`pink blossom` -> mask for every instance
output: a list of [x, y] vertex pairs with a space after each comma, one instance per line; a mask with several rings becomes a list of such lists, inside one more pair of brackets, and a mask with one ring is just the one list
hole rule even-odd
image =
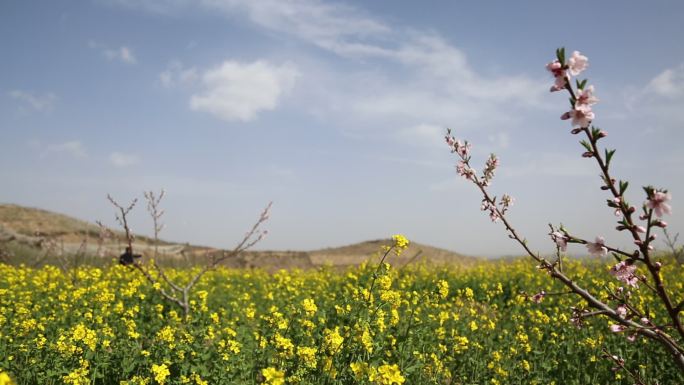
[[621, 214], [620, 203], [621, 205], [621, 200], [619, 197], [615, 197], [617, 198], [614, 198], [615, 208], [616, 206], [614, 213], [615, 216], [620, 216]]
[[638, 277], [634, 273], [637, 267], [630, 263], [629, 265], [626, 261], [622, 261], [617, 264], [611, 268], [610, 273], [612, 275], [617, 279], [633, 287], [638, 287]]
[[497, 167], [499, 166], [500, 162], [498, 157], [497, 157], [493, 154], [491, 154], [489, 158], [487, 160], [485, 166], [483, 178], [486, 186], [493, 177], [494, 177], [494, 173]]
[[500, 216], [496, 210], [490, 210], [489, 216], [491, 221], [495, 223], [500, 219]]
[[568, 239], [563, 233], [556, 231], [553, 232], [548, 235], [550, 235], [552, 239], [560, 249], [561, 251], [565, 252], [567, 248], [567, 243]]
[[595, 104], [600, 100], [593, 95], [594, 91], [594, 87], [595, 86], [591, 85], [582, 90], [579, 90], [577, 94], [576, 105], [583, 105], [590, 106]]
[[625, 318], [627, 314], [627, 308], [623, 303], [616, 308], [616, 312], [620, 318]]
[[605, 242], [603, 237], [597, 236], [594, 243], [588, 242], [586, 246], [590, 254], [598, 256], [603, 256], [607, 255], [608, 251], [606, 247], [605, 246]]
[[561, 116], [561, 120], [566, 120], [571, 119], [572, 127], [588, 127], [592, 120], [594, 119], [595, 115], [589, 106], [585, 105], [580, 105], [565, 113]]
[[626, 337], [629, 342], [633, 342], [637, 340], [638, 334], [634, 333], [635, 334], [631, 334]]
[[471, 144], [466, 141], [466, 143], [462, 143], [459, 141], [457, 141], [457, 146], [456, 151], [460, 157], [465, 158], [469, 156], [470, 150], [472, 146]]
[[665, 214], [671, 214], [671, 207], [668, 203], [671, 199], [671, 194], [668, 192], [655, 191], [648, 199], [646, 203], [645, 203], [647, 207], [655, 211], [656, 216], [661, 217]]
[[610, 326], [610, 330], [613, 332], [618, 333], [616, 332], [621, 332], [627, 329], [627, 327], [623, 325], [617, 324], [613, 324], [611, 325]]
[[475, 170], [470, 167], [466, 162], [461, 160], [462, 161], [459, 161], [456, 167], [457, 173], [463, 177], [467, 179], [471, 179], [475, 173]]
[[588, 59], [585, 55], [581, 55], [579, 51], [574, 51], [571, 56], [567, 61], [568, 67], [569, 72], [574, 76], [578, 75], [588, 67]]
[[551, 92], [561, 91], [566, 85], [566, 75], [567, 77], [566, 69], [564, 69], [562, 64], [558, 60], [554, 60], [546, 65], [547, 70], [551, 72], [555, 79], [554, 85], [550, 89]]

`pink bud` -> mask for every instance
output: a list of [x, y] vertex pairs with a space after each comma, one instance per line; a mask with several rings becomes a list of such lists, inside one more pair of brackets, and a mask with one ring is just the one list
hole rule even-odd
[[636, 334], [631, 334], [626, 337], [626, 338], [629, 342], [633, 342], [636, 341], [638, 335], [635, 333]]
[[645, 317], [642, 317], [640, 320], [641, 323], [647, 325], [651, 325], [651, 323], [649, 319]]
[[[571, 133], [572, 134], [574, 135], [579, 133], [583, 130], [580, 128], [576, 128], [572, 130]], [[566, 113], [569, 114], [569, 113], [570, 112]], [[568, 117], [569, 119], [569, 116]]]
[[668, 224], [667, 223], [667, 222], [660, 220], [658, 220], [654, 225], [662, 228], [666, 228]]
[[582, 157], [586, 158], [590, 158], [593, 157], [593, 153], [589, 151], [582, 153]]
[[560, 119], [563, 120], [567, 120], [571, 118], [571, 114], [570, 112], [566, 112], [562, 115], [561, 115]]
[[610, 330], [615, 333], [620, 332], [621, 332], [627, 329], [627, 327], [623, 325], [617, 324], [612, 324], [614, 325], [610, 325]]
[[635, 229], [638, 233], [645, 233], [646, 231], [646, 229], [642, 226], [636, 226]]
[[601, 130], [598, 135], [599, 138], [602, 138], [607, 136], [607, 132], [602, 130]]

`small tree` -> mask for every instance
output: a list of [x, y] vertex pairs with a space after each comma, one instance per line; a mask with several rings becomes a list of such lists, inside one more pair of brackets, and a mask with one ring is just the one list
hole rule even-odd
[[[151, 191], [144, 193], [147, 203], [147, 209], [153, 220], [154, 230], [154, 256], [148, 265], [135, 260], [130, 266], [140, 272], [152, 285], [155, 289], [164, 299], [177, 305], [183, 309], [186, 319], [190, 313], [190, 295], [194, 287], [206, 272], [214, 269], [225, 260], [236, 257], [259, 242], [267, 235], [268, 231], [261, 229], [262, 224], [269, 219], [272, 202], [267, 205], [260, 215], [258, 219], [242, 239], [232, 250], [207, 253], [208, 259], [205, 265], [187, 283], [179, 283], [169, 278], [165, 271], [157, 262], [158, 252], [159, 234], [164, 227], [161, 221], [164, 211], [160, 209], [159, 205], [165, 194], [163, 189], [158, 196]], [[129, 252], [133, 254], [133, 242], [134, 236], [130, 230], [127, 217], [137, 202], [137, 197], [126, 207], [121, 205], [108, 194], [108, 200], [117, 208], [116, 220], [124, 230]]]

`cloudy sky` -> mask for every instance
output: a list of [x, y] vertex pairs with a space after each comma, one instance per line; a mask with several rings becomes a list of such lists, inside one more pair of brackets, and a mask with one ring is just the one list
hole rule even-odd
[[[402, 233], [413, 240], [469, 254], [495, 256], [521, 252], [479, 209], [480, 195], [454, 172], [455, 158], [442, 142], [445, 128], [474, 143], [474, 164], [481, 164], [491, 151], [500, 156], [502, 163], [491, 189], [496, 194], [508, 193], [517, 199], [509, 217], [537, 250], [551, 251], [547, 223], [563, 223], [577, 235], [588, 238], [603, 234], [611, 245], [629, 245], [625, 235], [613, 232], [615, 218], [605, 205], [594, 160], [580, 158], [582, 151], [567, 122], [558, 119], [568, 106], [566, 95], [547, 92], [553, 80], [544, 68], [560, 45], [587, 54], [591, 65], [585, 73], [600, 99], [594, 123], [610, 134], [602, 143], [616, 149], [614, 174], [633, 183], [628, 196], [634, 204], [644, 201], [639, 186], [646, 184], [669, 188], [673, 196], [672, 232], [684, 231], [684, 217], [679, 215], [683, 193], [684, 85], [684, 3], [677, 1], [577, 1], [573, 2], [443, 1], [120, 0], [56, 1], [3, 1], [0, 5], [0, 164], [0, 201], [49, 209], [87, 220], [114, 224], [112, 210], [105, 198], [107, 192], [123, 202], [141, 196], [144, 190], [167, 190], [164, 238], [227, 248], [237, 241], [269, 201], [275, 201], [267, 237], [260, 249], [309, 249], [342, 245]], [[141, 203], [131, 218], [136, 232], [149, 233], [152, 226]]]

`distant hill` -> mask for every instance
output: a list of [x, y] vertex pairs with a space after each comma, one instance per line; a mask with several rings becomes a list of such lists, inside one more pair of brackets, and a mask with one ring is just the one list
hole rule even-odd
[[[379, 254], [373, 259], [377, 262], [383, 256], [379, 253], [383, 245], [392, 245], [391, 239], [378, 239], [340, 247], [322, 249], [309, 252], [313, 263], [317, 265], [330, 264], [341, 266], [350, 265], [356, 265], [361, 263], [370, 257]], [[398, 257], [394, 255], [388, 256], [390, 261], [394, 261], [393, 264], [403, 265], [409, 262], [424, 261], [441, 264], [470, 264], [478, 260], [478, 258], [466, 256], [458, 253], [414, 242], [410, 242], [409, 247]]]
[[[114, 230], [111, 237], [101, 240], [101, 229], [97, 225], [61, 214], [41, 209], [25, 207], [12, 204], [0, 204], [0, 256], [15, 262], [31, 263], [50, 253], [60, 252], [66, 254], [79, 252], [92, 255], [99, 254], [102, 263], [106, 263], [122, 252], [125, 245], [123, 232]], [[367, 241], [346, 246], [309, 251], [248, 251], [237, 257], [226, 261], [226, 266], [246, 268], [264, 268], [270, 270], [286, 268], [299, 268], [304, 269], [327, 265], [335, 267], [342, 267], [360, 264], [370, 258], [377, 262], [381, 258], [378, 254], [382, 246], [391, 244], [391, 239]], [[466, 256], [454, 252], [412, 242], [407, 250], [399, 257], [391, 256], [389, 260], [395, 267], [418, 261], [426, 261], [439, 264], [470, 265], [479, 259]], [[160, 258], [171, 264], [190, 264], [201, 263], [207, 254], [222, 251], [206, 247], [165, 241], [161, 241], [159, 245]], [[133, 249], [145, 255], [152, 255], [154, 241], [150, 238], [136, 235]]]

